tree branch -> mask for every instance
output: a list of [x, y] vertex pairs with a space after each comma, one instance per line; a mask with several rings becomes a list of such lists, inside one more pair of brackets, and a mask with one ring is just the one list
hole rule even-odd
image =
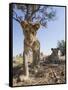
[[28, 5], [26, 5], [26, 9], [27, 9], [25, 17], [26, 20], [28, 16]]
[[14, 13], [16, 17], [15, 18], [13, 14], [13, 18], [13, 19], [20, 23], [21, 23], [22, 19], [21, 21], [21, 17], [18, 17], [16, 12], [13, 10], [13, 13]]
[[[29, 17], [28, 17], [27, 21], [31, 20], [32, 17], [39, 9], [40, 8], [40, 4], [38, 8], [38, 9], [37, 9], [33, 10], [31, 16]], [[33, 8], [34, 9], [35, 5]]]
[[17, 18], [13, 17], [13, 19], [17, 21], [19, 23], [21, 23]]

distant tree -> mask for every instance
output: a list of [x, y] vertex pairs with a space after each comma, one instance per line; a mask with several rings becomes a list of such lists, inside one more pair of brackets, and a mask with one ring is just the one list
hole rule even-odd
[[41, 52], [40, 55], [43, 56], [43, 52]]
[[16, 55], [16, 58], [18, 58], [18, 55]]
[[20, 52], [19, 56], [22, 57], [23, 56]]
[[58, 41], [57, 46], [61, 52], [62, 55], [65, 55], [66, 53], [66, 41], [62, 40], [60, 41]]

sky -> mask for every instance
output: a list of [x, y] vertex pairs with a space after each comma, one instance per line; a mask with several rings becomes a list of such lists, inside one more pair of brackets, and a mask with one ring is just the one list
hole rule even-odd
[[[56, 48], [57, 46], [57, 42], [61, 40], [65, 40], [65, 7], [54, 7], [56, 10], [56, 20], [48, 22], [47, 28], [45, 28], [41, 26], [37, 33], [37, 37], [40, 42], [40, 52], [42, 52], [46, 55], [50, 54], [51, 52], [51, 48]], [[21, 53], [23, 53], [23, 41], [24, 39], [23, 30], [18, 22], [13, 19], [13, 56], [15, 56]], [[22, 15], [22, 13], [20, 12], [18, 12], [16, 13]]]

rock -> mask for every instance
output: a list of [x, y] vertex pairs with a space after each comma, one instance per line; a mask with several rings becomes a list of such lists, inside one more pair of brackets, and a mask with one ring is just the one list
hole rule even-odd
[[20, 75], [19, 79], [20, 77], [20, 81], [28, 81], [29, 79], [29, 77], [28, 76]]
[[61, 72], [61, 76], [64, 76], [64, 72], [62, 70]]
[[13, 77], [13, 84], [16, 84], [17, 83], [17, 79], [14, 79]]
[[44, 75], [44, 71], [42, 70], [36, 70], [35, 73], [35, 77], [43, 77]]
[[22, 81], [21, 80], [19, 77], [17, 80], [17, 83]]

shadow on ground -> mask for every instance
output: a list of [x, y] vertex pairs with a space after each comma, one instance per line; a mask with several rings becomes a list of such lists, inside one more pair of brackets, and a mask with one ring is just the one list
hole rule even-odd
[[66, 76], [65, 72], [66, 74], [65, 69], [65, 62], [66, 64], [65, 59], [64, 61], [60, 61], [50, 62], [42, 62], [40, 65], [40, 67], [36, 73], [32, 73], [31, 69], [32, 70], [30, 67], [30, 76], [29, 80], [25, 81], [23, 80], [22, 82], [19, 78], [22, 74], [23, 76], [23, 64], [18, 65], [14, 67], [13, 68], [13, 86], [20, 86], [33, 85], [48, 84], [61, 84], [66, 82], [65, 79], [66, 81]]

